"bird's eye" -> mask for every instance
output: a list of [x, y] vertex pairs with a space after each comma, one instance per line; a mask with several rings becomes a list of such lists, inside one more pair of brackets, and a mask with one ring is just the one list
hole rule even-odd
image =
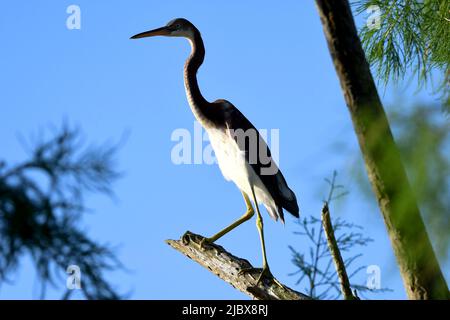
[[175, 27], [176, 29], [180, 29], [181, 27], [181, 25], [180, 24], [176, 24]]

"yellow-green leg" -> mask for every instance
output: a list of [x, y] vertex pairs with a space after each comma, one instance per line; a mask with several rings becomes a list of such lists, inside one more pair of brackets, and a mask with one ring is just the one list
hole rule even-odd
[[255, 194], [253, 185], [251, 187], [252, 195], [253, 199], [256, 209], [257, 214], [256, 223], [257, 228], [259, 233], [262, 251], [263, 264], [261, 273], [257, 280], [256, 286], [257, 285], [258, 285], [262, 278], [264, 274], [269, 275], [271, 274], [270, 271], [267, 261], [267, 257], [266, 252], [264, 235], [263, 226], [263, 220], [259, 208]]
[[[255, 194], [253, 185], [251, 187], [252, 195], [253, 199], [256, 209], [257, 214], [256, 223], [257, 228], [259, 233], [262, 250], [263, 263], [262, 270], [257, 280], [256, 285], [257, 286], [261, 281], [264, 276], [268, 276], [269, 277], [276, 283], [281, 286], [283, 286], [279, 281], [274, 278], [270, 271], [269, 265], [268, 265], [266, 252], [264, 235], [263, 226], [263, 220], [259, 208]], [[241, 270], [241, 272], [253, 271], [251, 270], [253, 269], [248, 270]]]
[[232, 224], [220, 231], [211, 237], [203, 239], [201, 243], [202, 246], [205, 243], [210, 243], [214, 242], [243, 223], [244, 222], [249, 220], [254, 214], [254, 210], [250, 200], [247, 194], [241, 191], [245, 201], [247, 208], [246, 213]]

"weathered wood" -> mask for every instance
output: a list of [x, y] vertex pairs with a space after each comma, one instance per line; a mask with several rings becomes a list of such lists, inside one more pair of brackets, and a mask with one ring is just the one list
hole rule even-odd
[[216, 244], [206, 244], [202, 247], [200, 244], [204, 237], [187, 231], [179, 240], [165, 240], [169, 245], [204, 267], [235, 288], [257, 300], [309, 300], [310, 297], [289, 288], [274, 281], [273, 278], [267, 277], [263, 278], [260, 283], [256, 286], [256, 281], [259, 275], [258, 269], [246, 272], [240, 273], [241, 270], [253, 268], [247, 260], [237, 257], [226, 251], [223, 247]]

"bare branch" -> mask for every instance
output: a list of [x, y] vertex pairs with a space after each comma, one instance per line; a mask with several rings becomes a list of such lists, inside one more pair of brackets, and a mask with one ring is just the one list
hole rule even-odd
[[328, 205], [326, 202], [322, 210], [322, 221], [323, 229], [325, 232], [328, 244], [329, 249], [331, 253], [340, 282], [341, 286], [341, 290], [345, 300], [353, 300], [358, 299], [353, 295], [344, 262], [341, 255], [334, 233], [333, 227], [331, 221]]

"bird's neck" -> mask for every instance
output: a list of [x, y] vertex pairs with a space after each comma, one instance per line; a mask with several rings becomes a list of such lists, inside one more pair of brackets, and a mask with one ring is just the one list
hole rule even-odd
[[188, 38], [190, 42], [192, 50], [190, 55], [185, 64], [184, 69], [184, 82], [188, 101], [193, 113], [198, 121], [204, 124], [208, 120], [206, 114], [209, 103], [202, 95], [199, 88], [196, 75], [199, 68], [203, 62], [205, 54], [205, 48], [199, 31], [195, 30], [192, 36]]

